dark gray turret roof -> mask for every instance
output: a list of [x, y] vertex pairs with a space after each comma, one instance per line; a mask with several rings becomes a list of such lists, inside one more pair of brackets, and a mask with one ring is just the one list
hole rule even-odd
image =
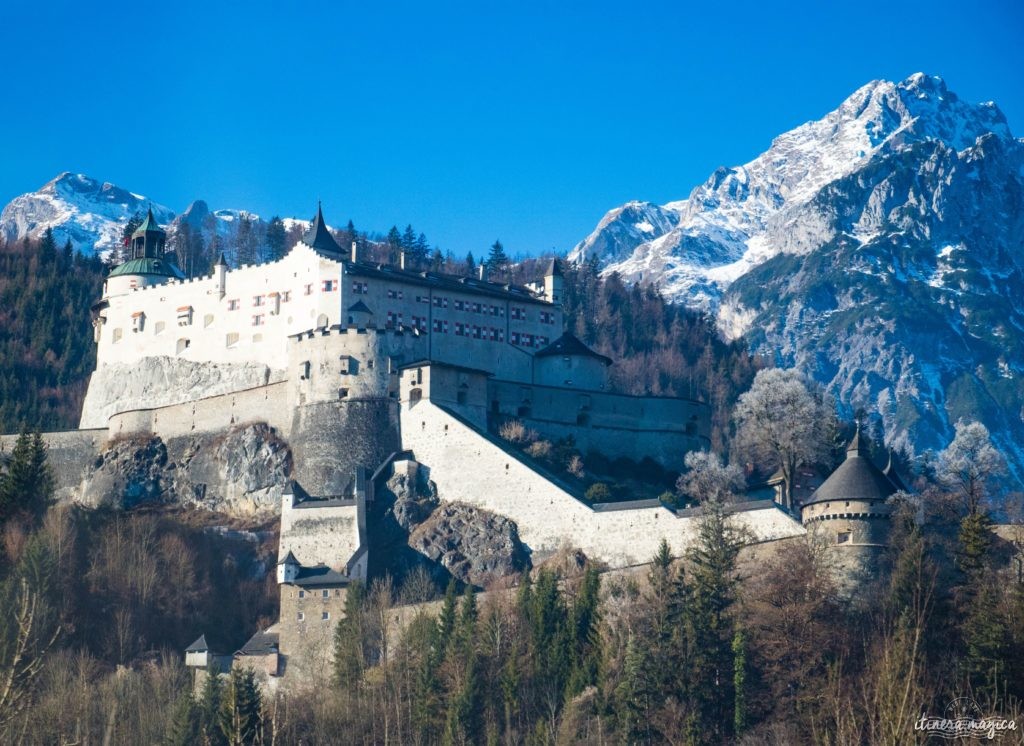
[[333, 258], [338, 258], [342, 251], [327, 227], [323, 217], [319, 202], [317, 214], [302, 240], [305, 244], [318, 251], [327, 253]]
[[571, 333], [565, 332], [562, 336], [535, 354], [536, 359], [551, 356], [583, 356], [595, 358], [607, 365], [613, 364], [611, 359], [592, 350]]
[[298, 565], [300, 564], [295, 557], [291, 550], [283, 559], [278, 562], [279, 565], [284, 564], [291, 564]]
[[348, 308], [348, 312], [358, 313], [372, 313], [370, 309], [366, 305], [363, 301], [359, 300]]
[[845, 460], [810, 497], [804, 505], [825, 502], [856, 500], [883, 501], [899, 490], [891, 479], [873, 464], [868, 456], [865, 441], [858, 430], [847, 448], [847, 456]]
[[552, 257], [546, 265], [545, 276], [563, 276], [563, 273], [560, 261], [556, 258]]
[[205, 634], [202, 635], [186, 648], [186, 652], [204, 652], [209, 650], [209, 647], [206, 641]]

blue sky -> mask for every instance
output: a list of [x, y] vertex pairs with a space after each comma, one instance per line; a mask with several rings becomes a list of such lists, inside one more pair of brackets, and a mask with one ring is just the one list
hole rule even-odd
[[309, 217], [319, 196], [330, 222], [378, 230], [409, 222], [447, 250], [481, 252], [498, 236], [513, 253], [568, 248], [590, 231], [606, 210], [630, 199], [682, 199], [717, 166], [741, 164], [765, 150], [775, 135], [835, 108], [851, 92], [873, 78], [902, 79], [916, 71], [939, 75], [967, 101], [996, 100], [1018, 136], [1024, 134], [1024, 8], [1021, 2], [900, 2], [572, 3], [286, 2], [125, 4], [11, 0], [2, 12], [0, 127], [0, 205], [67, 169], [116, 183], [180, 211], [196, 197], [216, 208], [243, 207], [267, 215]]

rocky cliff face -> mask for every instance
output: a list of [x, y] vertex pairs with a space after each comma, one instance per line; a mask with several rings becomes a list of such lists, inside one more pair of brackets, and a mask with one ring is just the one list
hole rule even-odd
[[254, 423], [224, 433], [173, 439], [166, 443], [153, 435], [114, 440], [84, 470], [79, 488], [68, 496], [89, 507], [106, 506], [125, 510], [144, 503], [180, 504], [194, 506], [238, 516], [258, 516], [276, 514], [280, 509], [281, 496], [291, 474], [292, 460], [290, 448], [266, 424]]
[[636, 243], [626, 258], [629, 241], [607, 251], [602, 235], [632, 236], [637, 233], [612, 224], [633, 219], [627, 211], [606, 221], [570, 254], [576, 261], [595, 256], [607, 272], [618, 271], [631, 280], [656, 282], [673, 300], [713, 312], [725, 337], [744, 337], [754, 349], [785, 365], [797, 365], [832, 390], [847, 415], [861, 407], [882, 419], [887, 443], [914, 455], [944, 446], [952, 436], [952, 426], [960, 416], [982, 419], [1008, 456], [1018, 481], [1024, 476], [1024, 370], [1024, 230], [1024, 142], [1013, 137], [1001, 112], [991, 103], [976, 105], [962, 101], [938, 78], [917, 74], [898, 84], [878, 80], [858, 90], [836, 110], [777, 138], [767, 152], [744, 166], [720, 169], [686, 199], [660, 208], [679, 217], [673, 229]]

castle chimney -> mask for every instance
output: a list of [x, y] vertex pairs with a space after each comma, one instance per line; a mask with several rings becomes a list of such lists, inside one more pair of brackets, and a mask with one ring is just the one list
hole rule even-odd
[[358, 261], [358, 248], [357, 241], [353, 240], [351, 246], [351, 261], [355, 262]]
[[484, 281], [486, 278], [486, 267], [482, 262], [478, 267], [477, 273], [479, 281]]
[[405, 271], [406, 267], [406, 253], [404, 249], [401, 249], [399, 256], [399, 268]]

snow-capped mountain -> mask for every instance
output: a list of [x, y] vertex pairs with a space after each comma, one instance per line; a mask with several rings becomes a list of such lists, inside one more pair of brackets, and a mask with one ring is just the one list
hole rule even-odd
[[[195, 200], [178, 216], [170, 209], [147, 198], [106, 182], [100, 182], [85, 175], [64, 172], [38, 190], [15, 198], [0, 213], [0, 237], [9, 240], [19, 240], [26, 236], [37, 238], [50, 227], [59, 246], [69, 239], [76, 250], [86, 254], [98, 254], [106, 258], [110, 251], [121, 244], [124, 225], [135, 215], [143, 216], [151, 206], [158, 222], [167, 228], [171, 245], [181, 225], [186, 223], [193, 232], [201, 235], [205, 246], [219, 245], [228, 255], [228, 260], [233, 262], [233, 254], [240, 223], [248, 220], [254, 233], [261, 236], [265, 234], [266, 222], [253, 212], [236, 209], [211, 210], [204, 200]], [[294, 225], [308, 226], [308, 221], [289, 219], [284, 222], [287, 230]]]
[[[617, 271], [628, 280], [655, 282], [675, 301], [713, 312], [725, 337], [745, 337], [754, 349], [773, 356], [780, 364], [799, 366], [830, 388], [848, 414], [859, 407], [878, 414], [884, 424], [887, 442], [912, 453], [945, 446], [959, 417], [982, 419], [1008, 456], [1018, 479], [1024, 476], [1024, 321], [1024, 142], [1013, 137], [1003, 115], [993, 103], [973, 104], [962, 101], [938, 78], [917, 74], [900, 83], [877, 81], [860, 88], [834, 111], [778, 137], [766, 152], [744, 166], [719, 169], [685, 199], [661, 207], [635, 202], [613, 211], [569, 254], [576, 262], [595, 255], [606, 272]], [[647, 233], [648, 214], [664, 215], [669, 230]]]
[[77, 250], [87, 253], [106, 253], [120, 244], [124, 225], [133, 215], [144, 214], [151, 206], [156, 218], [163, 224], [169, 223], [174, 217], [173, 211], [146, 198], [106, 182], [100, 182], [85, 175], [63, 172], [37, 191], [16, 197], [0, 213], [0, 236], [8, 240], [17, 240], [27, 236], [38, 238], [49, 226], [59, 246], [70, 240]]

